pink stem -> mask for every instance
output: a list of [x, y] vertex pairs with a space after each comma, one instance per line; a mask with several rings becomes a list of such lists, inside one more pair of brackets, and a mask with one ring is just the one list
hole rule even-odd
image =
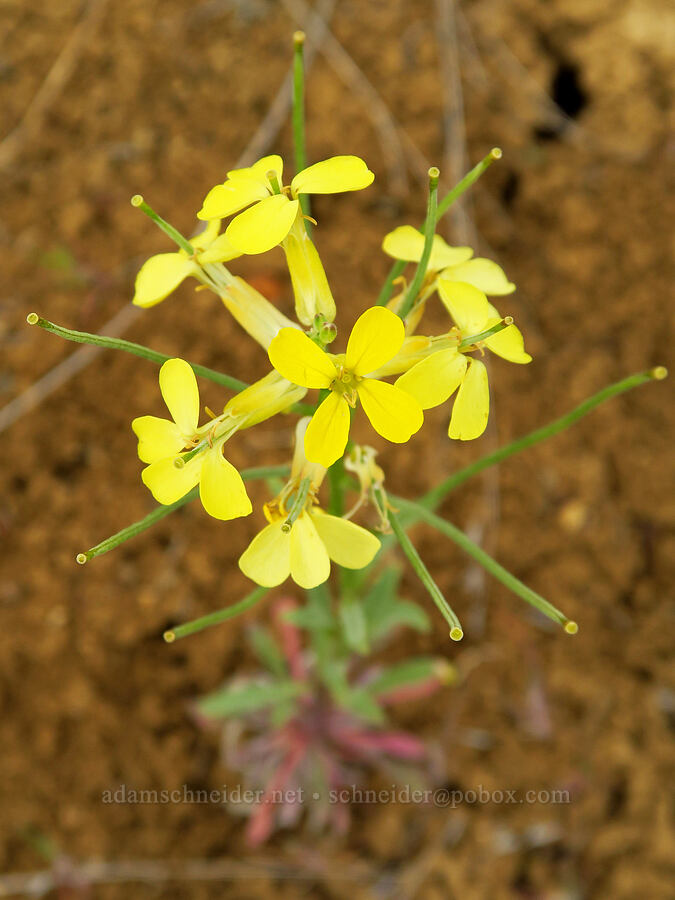
[[297, 608], [294, 600], [289, 597], [283, 597], [275, 605], [275, 618], [277, 627], [282, 643], [282, 648], [287, 661], [292, 677], [297, 680], [304, 680], [306, 676], [306, 670], [302, 658], [302, 644], [299, 630], [291, 623], [285, 620], [286, 615]]

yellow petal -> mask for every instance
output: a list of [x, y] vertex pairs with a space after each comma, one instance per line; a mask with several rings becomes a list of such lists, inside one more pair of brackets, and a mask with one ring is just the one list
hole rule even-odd
[[272, 371], [266, 376], [248, 387], [232, 398], [226, 405], [224, 411], [229, 413], [234, 418], [243, 418], [240, 428], [248, 428], [286, 410], [292, 405], [302, 399], [306, 393], [306, 388], [293, 384], [283, 377], [276, 371]]
[[268, 251], [280, 243], [287, 235], [297, 214], [300, 203], [296, 200], [290, 200], [282, 193], [261, 200], [252, 207], [236, 216], [230, 223], [226, 231], [226, 235], [234, 247], [244, 254], [258, 254]]
[[222, 447], [214, 447], [204, 451], [200, 479], [200, 498], [203, 506], [207, 513], [217, 519], [226, 520], [249, 515], [253, 510], [242, 479], [236, 468], [222, 456]]
[[145, 468], [142, 473], [142, 480], [157, 501], [164, 505], [172, 504], [181, 498], [187, 493], [199, 482], [202, 464], [201, 454], [198, 454], [182, 468], [176, 468], [173, 457], [165, 458], [153, 463]]
[[185, 439], [176, 424], [172, 421], [148, 415], [136, 418], [131, 423], [134, 432], [138, 438], [138, 456], [144, 463], [152, 463], [158, 460], [171, 456], [172, 458], [185, 447]]
[[441, 277], [446, 280], [464, 282], [472, 285], [487, 295], [507, 295], [515, 292], [516, 286], [508, 280], [503, 270], [497, 263], [485, 258], [475, 258], [458, 265], [450, 263], [448, 268], [441, 273]]
[[337, 375], [336, 367], [328, 355], [322, 350], [303, 332], [294, 328], [283, 328], [270, 343], [268, 354], [273, 367], [285, 378], [295, 384], [310, 388], [327, 388]]
[[381, 305], [366, 310], [356, 321], [349, 338], [345, 358], [345, 367], [358, 375], [365, 375], [374, 371], [394, 357], [400, 349], [405, 338], [405, 330], [402, 319]]
[[287, 327], [296, 327], [293, 322], [268, 301], [263, 295], [241, 278], [235, 276], [220, 296], [225, 306], [242, 328], [267, 351], [272, 340], [281, 329]]
[[239, 567], [246, 576], [260, 585], [266, 587], [275, 587], [287, 579], [290, 573], [290, 555], [291, 535], [281, 531], [282, 522], [278, 521], [267, 526], [259, 532], [239, 559]]
[[318, 252], [307, 234], [302, 218], [299, 214], [282, 245], [285, 254], [294, 292], [296, 315], [299, 321], [308, 326], [312, 325], [317, 314], [323, 315], [327, 321], [332, 322], [336, 314], [335, 303]]
[[374, 429], [387, 440], [397, 443], [406, 442], [423, 424], [423, 413], [420, 404], [412, 396], [395, 386], [385, 382], [372, 379], [364, 379], [358, 386], [359, 399]]
[[195, 250], [202, 251], [211, 245], [217, 238], [220, 230], [221, 220], [216, 218], [208, 221], [206, 225], [201, 231], [190, 238], [190, 243]]
[[481, 361], [471, 358], [465, 377], [461, 384], [454, 404], [448, 432], [450, 438], [462, 440], [471, 440], [479, 437], [484, 431], [487, 425], [489, 410], [489, 390], [487, 370], [485, 366]]
[[532, 361], [532, 356], [525, 351], [523, 335], [515, 325], [510, 325], [485, 341], [486, 346], [493, 352], [505, 359], [511, 362], [519, 364], [525, 364]]
[[249, 167], [232, 170], [227, 173], [227, 179], [235, 179], [243, 177], [256, 178], [260, 180], [265, 180], [268, 171], [274, 171], [281, 185], [283, 172], [283, 159], [278, 155], [269, 155], [262, 158]]
[[432, 344], [430, 337], [420, 335], [413, 335], [406, 338], [398, 353], [390, 360], [375, 371], [369, 374], [378, 379], [404, 372], [429, 355], [429, 349]]
[[291, 480], [297, 479], [301, 480], [308, 477], [313, 488], [317, 489], [321, 486], [326, 474], [326, 468], [316, 463], [310, 463], [305, 456], [305, 450], [304, 441], [307, 428], [312, 418], [308, 416], [300, 419], [296, 425], [294, 444], [294, 451], [291, 469]]
[[345, 155], [333, 157], [314, 164], [303, 170], [294, 177], [291, 186], [293, 197], [300, 193], [321, 194], [327, 194], [364, 189], [374, 181], [374, 175], [367, 167], [366, 163], [358, 157]]
[[265, 181], [257, 177], [243, 176], [236, 179], [229, 180], [212, 188], [205, 198], [201, 210], [197, 213], [197, 217], [202, 220], [227, 217], [243, 209], [253, 203], [269, 196], [270, 192], [267, 187]]
[[330, 561], [325, 545], [319, 536], [312, 520], [308, 514], [303, 512], [293, 525], [290, 536], [290, 557], [291, 577], [301, 587], [307, 590], [311, 589], [326, 581], [330, 574]]
[[327, 469], [343, 455], [349, 434], [350, 422], [350, 416], [349, 407], [344, 397], [332, 391], [324, 400], [314, 414], [306, 430], [304, 445], [306, 458], [311, 462], [319, 464]]
[[203, 265], [210, 263], [227, 262], [240, 256], [241, 254], [231, 243], [225, 232], [219, 236], [197, 256], [198, 262]]
[[180, 431], [186, 436], [192, 436], [197, 428], [199, 416], [199, 393], [196, 378], [192, 369], [187, 362], [179, 358], [173, 358], [165, 362], [160, 369], [159, 378], [160, 391], [167, 407]]
[[431, 408], [446, 402], [462, 381], [467, 367], [467, 357], [452, 347], [432, 354], [412, 367], [395, 382], [395, 386], [414, 397], [423, 409]]
[[[393, 258], [409, 262], [419, 262], [422, 255], [424, 244], [424, 236], [418, 229], [408, 225], [396, 228], [385, 237], [382, 246], [385, 253]], [[473, 251], [470, 247], [450, 247], [440, 235], [434, 235], [431, 255], [428, 266], [428, 271], [438, 271], [448, 266], [459, 264], [471, 258]]]
[[149, 258], [139, 271], [135, 283], [135, 292], [133, 300], [134, 305], [146, 308], [153, 306], [164, 299], [179, 286], [184, 279], [198, 271], [198, 266], [186, 256], [179, 253], [163, 253]]
[[310, 514], [316, 529], [327, 550], [329, 558], [339, 565], [347, 568], [358, 569], [365, 567], [372, 561], [381, 546], [378, 538], [366, 529], [348, 520], [327, 514], [316, 508]]
[[440, 297], [464, 337], [479, 333], [485, 329], [489, 316], [489, 303], [484, 293], [472, 285], [461, 282], [452, 282], [439, 277], [438, 284]]

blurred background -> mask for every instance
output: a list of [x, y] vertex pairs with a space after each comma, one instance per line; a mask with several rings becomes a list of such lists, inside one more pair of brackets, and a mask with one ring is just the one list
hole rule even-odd
[[[369, 191], [313, 200], [317, 241], [338, 305], [341, 330], [372, 302], [390, 265], [379, 246], [386, 231], [424, 218], [426, 168], [439, 165], [445, 190], [495, 145], [505, 152], [443, 226], [446, 237], [498, 260], [519, 289], [498, 306], [517, 320], [535, 362], [524, 368], [493, 360], [491, 428], [480, 441], [461, 446], [446, 439], [448, 409], [430, 411], [427, 428], [404, 448], [378, 445], [392, 490], [412, 498], [454, 469], [567, 411], [609, 382], [669, 360], [674, 335], [668, 301], [668, 183], [673, 157], [667, 134], [674, 10], [663, 0], [472, 0], [319, 0], [121, 0], [41, 4], [22, 1], [0, 8], [1, 367], [0, 638], [2, 870], [11, 873], [45, 868], [44, 840], [73, 860], [219, 860], [232, 879], [210, 883], [197, 872], [167, 886], [157, 872], [130, 886], [95, 887], [95, 897], [568, 898], [666, 898], [672, 835], [667, 783], [675, 700], [668, 678], [673, 575], [672, 400], [669, 383], [647, 385], [602, 407], [566, 433], [465, 485], [444, 504], [443, 513], [581, 625], [574, 639], [547, 625], [423, 526], [412, 533], [421, 553], [467, 628], [462, 645], [451, 644], [439, 617], [431, 635], [402, 634], [387, 653], [392, 660], [427, 651], [448, 657], [462, 675], [458, 686], [396, 711], [395, 724], [428, 739], [441, 755], [444, 785], [459, 790], [570, 790], [568, 805], [460, 804], [456, 810], [388, 803], [356, 806], [350, 833], [341, 839], [282, 831], [262, 850], [246, 849], [240, 821], [218, 805], [103, 805], [102, 792], [123, 783], [141, 789], [218, 787], [239, 780], [220, 760], [218, 735], [200, 733], [186, 711], [190, 700], [255, 665], [241, 638], [247, 623], [267, 615], [265, 603], [243, 619], [167, 647], [163, 629], [235, 601], [249, 589], [235, 561], [262, 521], [258, 513], [232, 524], [216, 523], [194, 504], [115, 552], [79, 568], [74, 555], [149, 512], [154, 503], [142, 484], [130, 419], [146, 413], [163, 414], [155, 366], [124, 354], [96, 354], [24, 325], [30, 310], [71, 328], [113, 333], [253, 381], [267, 369], [264, 352], [239, 331], [216, 297], [187, 284], [156, 309], [138, 313], [129, 306], [136, 271], [146, 256], [171, 249], [163, 235], [128, 202], [135, 192], [188, 235], [204, 195], [229, 169], [276, 151], [292, 162], [288, 82], [293, 30], [307, 31], [309, 161], [349, 152], [364, 157], [377, 176]], [[229, 459], [240, 466], [285, 462], [293, 423], [280, 422], [239, 435]], [[231, 266], [288, 313], [293, 301], [281, 250]], [[214, 384], [201, 383], [203, 401], [216, 410], [226, 397]], [[429, 604], [420, 583], [406, 575], [405, 596]]]

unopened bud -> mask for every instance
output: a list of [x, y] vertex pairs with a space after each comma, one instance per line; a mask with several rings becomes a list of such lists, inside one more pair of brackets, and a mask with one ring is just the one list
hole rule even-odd
[[337, 336], [337, 326], [333, 323], [325, 323], [321, 328], [319, 332], [319, 337], [324, 346], [333, 342]]

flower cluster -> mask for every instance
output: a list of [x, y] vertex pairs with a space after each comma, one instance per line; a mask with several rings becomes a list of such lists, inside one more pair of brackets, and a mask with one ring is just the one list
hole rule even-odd
[[[398, 227], [384, 238], [383, 252], [398, 261], [426, 266], [413, 298], [405, 281], [400, 295], [361, 312], [340, 352], [334, 352], [336, 307], [320, 257], [310, 236], [299, 196], [361, 190], [371, 185], [374, 176], [360, 158], [342, 155], [308, 166], [284, 186], [282, 158], [268, 155], [249, 167], [228, 172], [225, 181], [209, 191], [197, 215], [207, 226], [176, 252], [152, 256], [137, 275], [134, 303], [148, 308], [163, 300], [188, 276], [213, 290], [243, 329], [267, 351], [271, 368], [260, 380], [233, 395], [219, 416], [207, 409], [209, 421], [199, 426], [200, 401], [195, 372], [184, 359], [168, 359], [160, 369], [160, 390], [172, 419], [146, 415], [133, 420], [144, 482], [159, 504], [174, 504], [197, 486], [205, 512], [223, 521], [251, 514], [253, 508], [241, 476], [223, 454], [225, 444], [243, 430], [285, 412], [299, 412], [295, 452], [287, 483], [263, 509], [268, 522], [240, 557], [240, 568], [250, 579], [267, 588], [291, 578], [303, 588], [313, 588], [329, 578], [331, 560], [340, 566], [357, 569], [367, 566], [379, 550], [380, 540], [350, 518], [368, 499], [379, 509], [380, 527], [386, 527], [387, 511], [382, 492], [384, 477], [373, 448], [354, 445], [349, 438], [352, 417], [360, 406], [376, 433], [389, 442], [405, 443], [422, 428], [425, 411], [454, 398], [448, 432], [450, 439], [473, 440], [484, 432], [489, 416], [488, 370], [482, 360], [486, 349], [512, 363], [529, 363], [522, 336], [510, 318], [504, 319], [487, 297], [506, 296], [516, 289], [494, 261], [474, 257], [471, 247], [452, 247], [435, 234], [429, 252], [428, 239], [413, 226]], [[284, 252], [294, 292], [296, 321], [289, 319], [243, 279], [232, 274], [225, 265], [243, 255], [266, 253], [279, 245]], [[341, 463], [357, 476], [362, 496], [350, 514], [333, 516], [320, 507], [319, 490], [327, 469]], [[438, 336], [418, 333], [428, 303], [437, 295], [449, 315], [448, 330]], [[310, 403], [301, 403], [309, 391], [318, 391]]]

